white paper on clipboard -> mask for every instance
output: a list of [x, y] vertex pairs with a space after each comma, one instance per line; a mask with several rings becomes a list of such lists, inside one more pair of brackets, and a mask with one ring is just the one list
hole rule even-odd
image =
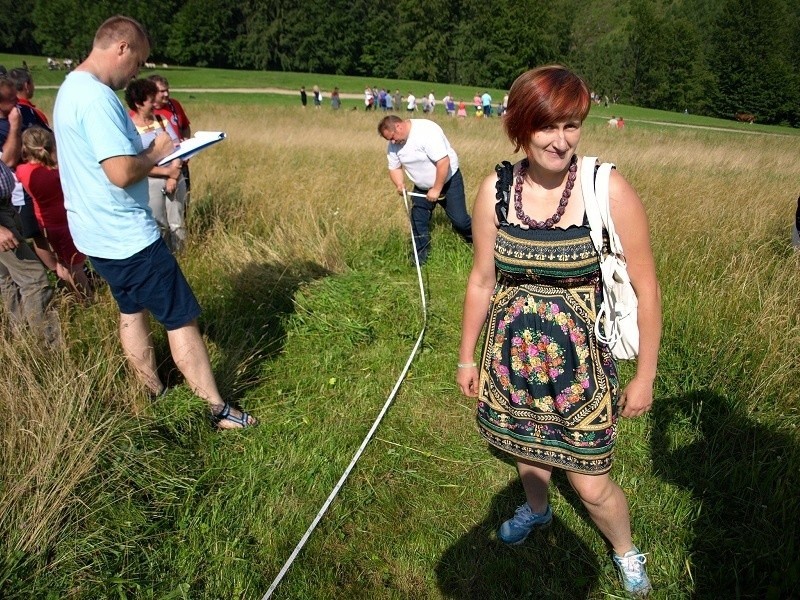
[[222, 141], [227, 137], [225, 133], [220, 131], [198, 131], [192, 138], [182, 141], [175, 151], [165, 157], [158, 162], [158, 166], [162, 166], [176, 159], [186, 160], [212, 145]]

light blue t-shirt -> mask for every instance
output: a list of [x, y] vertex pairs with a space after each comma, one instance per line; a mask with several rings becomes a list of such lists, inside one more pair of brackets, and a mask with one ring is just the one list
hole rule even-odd
[[58, 91], [54, 111], [54, 122], [60, 177], [65, 199], [69, 227], [77, 249], [91, 257], [114, 259], [128, 258], [156, 241], [160, 234], [148, 204], [148, 185], [147, 177], [125, 188], [118, 187], [111, 183], [99, 163], [114, 156], [137, 155], [142, 151], [140, 136], [114, 91], [88, 72], [74, 71], [68, 75]]

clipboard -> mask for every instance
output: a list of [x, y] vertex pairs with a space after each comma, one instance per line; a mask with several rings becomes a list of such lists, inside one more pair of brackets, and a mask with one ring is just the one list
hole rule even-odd
[[158, 166], [163, 166], [175, 159], [179, 159], [186, 160], [207, 148], [227, 138], [226, 133], [219, 131], [198, 131], [192, 138], [182, 141], [176, 149], [157, 163]]

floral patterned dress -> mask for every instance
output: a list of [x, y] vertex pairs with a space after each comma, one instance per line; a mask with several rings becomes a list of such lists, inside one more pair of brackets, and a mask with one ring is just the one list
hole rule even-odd
[[516, 457], [581, 473], [600, 474], [610, 470], [616, 431], [618, 383], [615, 365], [609, 349], [595, 339], [594, 324], [601, 297], [599, 259], [590, 237], [590, 229], [585, 218], [583, 225], [548, 229], [528, 229], [507, 222], [509, 191], [512, 179], [512, 166], [507, 162], [497, 167], [498, 175], [496, 212], [500, 223], [495, 246], [495, 259], [498, 281], [491, 301], [481, 365], [477, 419], [479, 432], [490, 444]]

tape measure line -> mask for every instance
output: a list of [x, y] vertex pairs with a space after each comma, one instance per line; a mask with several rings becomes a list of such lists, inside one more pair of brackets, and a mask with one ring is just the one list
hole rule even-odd
[[417, 248], [409, 211], [408, 194], [404, 189], [403, 198], [406, 212], [409, 216], [409, 224], [420, 293], [423, 321], [421, 331], [400, 375], [387, 399], [369, 431], [342, 475], [310, 525], [273, 581], [262, 600], [269, 600], [290, 568], [302, 549], [336, 497], [372, 438], [395, 397], [422, 343], [427, 323], [427, 304], [421, 269], [417, 253]]

